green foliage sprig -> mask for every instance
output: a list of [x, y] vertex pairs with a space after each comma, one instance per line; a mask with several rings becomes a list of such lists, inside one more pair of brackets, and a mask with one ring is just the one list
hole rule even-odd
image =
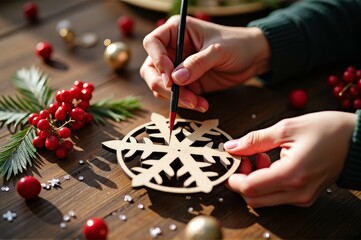
[[[5, 126], [14, 133], [11, 137], [9, 143], [0, 148], [0, 175], [5, 177], [6, 181], [12, 177], [27, 170], [28, 166], [32, 166], [33, 161], [39, 156], [32, 142], [36, 135], [36, 128], [28, 123], [28, 118], [31, 113], [38, 112], [47, 108], [54, 100], [55, 90], [50, 88], [49, 77], [43, 73], [36, 67], [24, 68], [17, 71], [12, 78], [12, 82], [18, 93], [14, 96], [0, 96], [0, 128]], [[140, 97], [129, 96], [122, 99], [115, 100], [107, 99], [92, 103], [86, 111], [93, 115], [93, 122], [105, 124], [105, 119], [110, 119], [117, 122], [122, 121], [129, 117], [133, 117], [133, 111], [141, 108]]]

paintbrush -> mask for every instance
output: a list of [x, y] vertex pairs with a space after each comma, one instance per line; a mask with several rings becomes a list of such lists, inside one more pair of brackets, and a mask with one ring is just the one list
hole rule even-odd
[[[177, 44], [176, 49], [176, 55], [174, 65], [175, 69], [182, 61], [182, 54], [183, 50], [184, 38], [186, 23], [187, 10], [188, 0], [181, 0], [180, 17], [180, 22], [178, 28]], [[175, 120], [177, 112], [178, 103], [179, 95], [179, 87], [177, 84], [173, 83], [171, 88], [170, 105], [170, 109], [169, 118], [170, 128], [169, 143], [170, 143]]]

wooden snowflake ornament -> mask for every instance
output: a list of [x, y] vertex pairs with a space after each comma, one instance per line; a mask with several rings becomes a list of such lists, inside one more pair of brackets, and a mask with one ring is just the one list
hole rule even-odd
[[232, 174], [237, 170], [241, 159], [231, 155], [224, 151], [223, 144], [226, 141], [231, 139], [231, 137], [218, 128], [218, 119], [208, 120], [201, 122], [192, 121], [180, 119], [176, 121], [172, 135], [171, 142], [169, 142], [169, 119], [155, 113], [151, 114], [151, 122], [142, 125], [130, 132], [121, 140], [112, 140], [101, 143], [103, 147], [110, 151], [116, 152], [118, 161], [120, 165], [125, 172], [132, 180], [132, 187], [140, 187], [142, 186], [161, 191], [175, 193], [190, 193], [203, 192], [207, 193], [212, 191], [213, 187], [223, 182]]

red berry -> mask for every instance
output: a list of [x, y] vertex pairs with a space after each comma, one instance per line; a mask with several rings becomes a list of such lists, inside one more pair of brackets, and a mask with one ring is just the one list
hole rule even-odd
[[252, 171], [252, 165], [250, 159], [247, 157], [242, 157], [240, 165], [238, 171], [239, 173], [247, 175], [251, 173]]
[[62, 144], [64, 146], [69, 150], [72, 150], [73, 148], [73, 143], [69, 140], [64, 140]]
[[87, 89], [92, 92], [94, 91], [94, 85], [91, 83], [88, 82], [83, 84], [83, 88]]
[[257, 153], [255, 167], [258, 171], [258, 169], [267, 168], [271, 165], [271, 161], [269, 155], [265, 153], [259, 153], [258, 155]]
[[124, 35], [128, 36], [132, 35], [134, 26], [134, 23], [132, 18], [128, 16], [122, 16], [118, 18], [118, 26], [120, 30]]
[[88, 108], [90, 105], [89, 101], [87, 100], [81, 99], [83, 100], [81, 100], [77, 103], [77, 107], [78, 107], [84, 110]]
[[336, 86], [338, 84], [339, 80], [339, 79], [336, 75], [333, 75], [329, 76], [328, 80], [328, 84], [331, 86]]
[[301, 89], [295, 89], [297, 90], [293, 90], [289, 95], [289, 101], [292, 107], [299, 109], [304, 108], [306, 105], [308, 101], [308, 97], [307, 92]]
[[361, 77], [361, 69], [358, 69], [355, 74], [355, 76], [358, 78], [356, 79], [360, 79]]
[[48, 130], [43, 130], [45, 131], [41, 131], [38, 133], [38, 137], [39, 136], [44, 139], [45, 142], [45, 139], [51, 135], [51, 132]]
[[357, 85], [360, 90], [361, 88], [361, 78], [357, 81]]
[[341, 101], [341, 105], [343, 109], [350, 109], [352, 105], [351, 100], [346, 98], [347, 99], [344, 99]]
[[333, 88], [333, 95], [338, 98], [342, 97], [343, 96], [339, 94], [342, 92], [342, 91], [344, 87], [343, 84], [339, 83], [341, 84], [339, 84]]
[[91, 113], [87, 113], [86, 111], [84, 119], [86, 123], [89, 123], [93, 121], [93, 115]]
[[49, 150], [53, 151], [56, 150], [59, 146], [59, 141], [57, 137], [53, 135], [52, 135], [48, 137], [47, 137], [45, 141], [45, 147]]
[[56, 110], [60, 107], [61, 104], [59, 102], [55, 102], [51, 104], [50, 104], [49, 108], [49, 112], [53, 115], [55, 115]]
[[358, 98], [353, 101], [353, 105], [354, 109], [361, 109], [361, 98]]
[[70, 113], [74, 106], [73, 103], [69, 102], [62, 102], [61, 108], [68, 113]]
[[107, 224], [101, 219], [99, 218], [92, 218], [88, 220], [87, 221], [83, 228], [83, 233], [86, 239], [89, 240], [97, 239], [100, 240], [104, 240], [107, 238], [108, 230]]
[[40, 119], [38, 123], [37, 124], [37, 128], [40, 130], [45, 131], [43, 130], [48, 130], [50, 128], [50, 124], [48, 120], [46, 119]]
[[80, 121], [84, 120], [85, 114], [85, 113], [83, 109], [79, 107], [75, 107], [75, 108], [71, 110], [70, 115], [74, 120]]
[[72, 96], [71, 91], [67, 90], [62, 90], [60, 94], [60, 98], [61, 102], [68, 102], [72, 101]]
[[50, 114], [49, 111], [44, 109], [45, 110], [41, 110], [39, 114], [39, 115], [41, 119], [45, 119], [49, 118]]
[[39, 116], [39, 114], [37, 113], [31, 113], [28, 118], [28, 123], [31, 124], [32, 124], [32, 122], [34, 118]]
[[343, 75], [343, 80], [347, 82], [353, 82], [355, 79], [355, 72], [353, 71], [348, 70], [344, 72]]
[[72, 85], [80, 88], [83, 88], [83, 82], [81, 80], [77, 80], [73, 82], [75, 83]]
[[33, 22], [37, 20], [38, 18], [38, 7], [35, 3], [31, 2], [28, 2], [23, 5], [23, 13], [26, 18], [29, 22]]
[[81, 129], [84, 127], [85, 123], [84, 121], [80, 120], [81, 121], [76, 121], [72, 122], [70, 126], [71, 126], [72, 129], [76, 131], [76, 130], [80, 130]]
[[56, 111], [54, 115], [56, 120], [60, 121], [64, 121], [65, 120], [67, 116], [67, 112], [61, 107], [59, 107]]
[[35, 148], [43, 148], [45, 145], [45, 139], [40, 136], [36, 136], [33, 140], [32, 143]]
[[67, 127], [63, 127], [59, 129], [58, 132], [59, 137], [64, 138], [69, 138], [71, 135], [71, 130]]
[[39, 181], [34, 177], [30, 176], [25, 176], [20, 179], [17, 184], [16, 187], [18, 194], [26, 200], [35, 198], [40, 194], [41, 190], [41, 185]]
[[56, 157], [60, 159], [63, 159], [67, 157], [68, 151], [67, 153], [68, 149], [65, 146], [61, 145], [61, 147], [60, 145], [56, 151]]
[[45, 42], [39, 42], [36, 46], [36, 54], [44, 60], [49, 60], [51, 56], [53, 50], [51, 45], [50, 43], [43, 41]]
[[90, 89], [83, 88], [81, 91], [81, 99], [86, 100], [90, 100], [92, 97], [92, 91], [88, 90]]
[[360, 91], [358, 87], [356, 86], [351, 86], [349, 90], [349, 92], [352, 98], [353, 97], [358, 97], [360, 95]]
[[37, 125], [41, 118], [39, 117], [41, 116], [35, 116], [33, 119], [31, 124], [35, 127], [37, 127]]
[[70, 91], [72, 94], [73, 98], [78, 99], [82, 98], [81, 97], [81, 92], [82, 88], [75, 86], [71, 88]]

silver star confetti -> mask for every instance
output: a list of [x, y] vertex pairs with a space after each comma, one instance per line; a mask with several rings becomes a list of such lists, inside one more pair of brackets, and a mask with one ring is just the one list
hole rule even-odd
[[63, 218], [64, 221], [66, 222], [70, 221], [70, 216], [68, 215], [64, 215]]
[[70, 180], [70, 175], [68, 174], [63, 177], [65, 180]]
[[141, 204], [138, 204], [137, 208], [141, 210], [145, 209], [144, 208], [144, 205], [140, 203]]
[[124, 196], [124, 201], [132, 203], [133, 201], [132, 197], [128, 194]]
[[162, 233], [161, 229], [158, 227], [153, 228], [153, 227], [149, 229], [150, 235], [154, 238], [155, 238]]
[[47, 181], [50, 186], [53, 187], [59, 187], [60, 185], [61, 184], [59, 179], [54, 178], [52, 179]]
[[7, 212], [3, 214], [3, 219], [7, 220], [7, 221], [11, 222], [17, 217], [16, 213], [12, 212], [9, 210]]
[[72, 210], [70, 211], [69, 211], [68, 215], [71, 217], [75, 218], [76, 216], [75, 212]]

